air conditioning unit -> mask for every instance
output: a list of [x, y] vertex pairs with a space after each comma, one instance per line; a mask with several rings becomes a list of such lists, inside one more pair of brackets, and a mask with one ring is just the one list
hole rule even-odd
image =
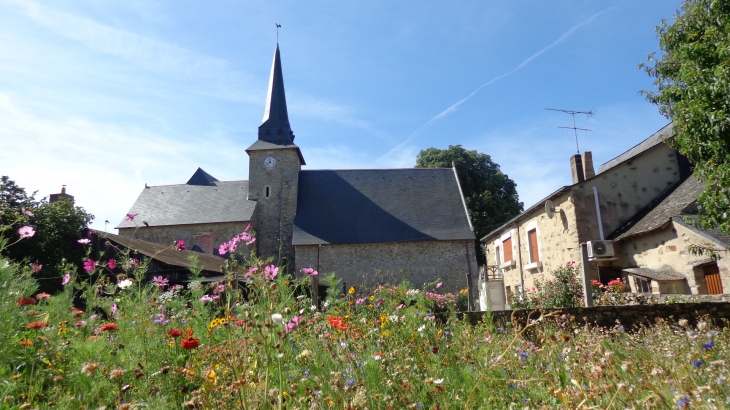
[[599, 240], [595, 241], [588, 241], [587, 244], [588, 257], [593, 260], [597, 259], [614, 258], [614, 253], [613, 242], [605, 240]]

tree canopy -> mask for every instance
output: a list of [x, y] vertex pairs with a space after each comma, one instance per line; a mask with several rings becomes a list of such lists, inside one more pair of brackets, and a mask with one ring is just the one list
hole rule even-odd
[[650, 76], [655, 78], [656, 91], [642, 91], [649, 101], [659, 106], [661, 113], [673, 121], [676, 138], [669, 143], [695, 165], [694, 174], [707, 184], [698, 202], [700, 225], [706, 228], [718, 227], [724, 232], [730, 235], [730, 2], [709, 0], [685, 0], [672, 23], [665, 20], [656, 28], [661, 50], [659, 58], [650, 53], [647, 63], [640, 64]]
[[[94, 217], [65, 198], [50, 204], [45, 198], [39, 201], [35, 200], [34, 193], [30, 195], [6, 176], [1, 176], [0, 181], [0, 226], [12, 226], [0, 234], [11, 243], [18, 242], [4, 250], [7, 256], [17, 261], [23, 260], [41, 266], [34, 276], [39, 279], [51, 279], [40, 281], [41, 289], [52, 291], [60, 282], [63, 274], [62, 267], [70, 263], [79, 267], [86, 252], [85, 247], [77, 242], [81, 237], [82, 231]], [[25, 225], [33, 227], [36, 233], [31, 237], [19, 240], [18, 228]]]
[[[516, 185], [506, 174], [502, 173], [498, 164], [494, 163], [489, 155], [472, 150], [466, 150], [460, 144], [443, 149], [431, 148], [419, 152], [416, 162], [416, 167], [422, 168], [435, 167], [450, 167], [454, 164], [458, 175], [470, 217], [474, 226], [477, 240], [487, 234], [523, 211], [523, 203], [519, 201]], [[484, 262], [480, 247], [478, 247], [480, 263]]]

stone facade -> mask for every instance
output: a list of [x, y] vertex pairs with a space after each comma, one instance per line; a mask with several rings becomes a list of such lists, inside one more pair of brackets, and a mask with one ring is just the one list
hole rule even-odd
[[315, 268], [321, 275], [333, 272], [349, 286], [373, 287], [386, 283], [395, 284], [407, 279], [415, 288], [419, 288], [425, 283], [440, 280], [444, 282], [443, 291], [454, 292], [468, 287], [467, 274], [471, 271], [472, 278], [476, 279], [477, 267], [472, 241], [422, 241], [380, 244], [334, 245], [310, 246], [296, 246], [296, 270], [300, 273], [302, 268]]
[[[503, 274], [506, 293], [516, 292], [522, 284], [526, 290], [534, 287], [535, 278], [550, 278], [550, 272], [570, 261], [581, 261], [579, 243], [601, 239], [595, 200], [597, 191], [604, 238], [630, 220], [657, 198], [677, 185], [682, 177], [677, 153], [666, 144], [662, 142], [631, 159], [615, 166], [589, 179], [564, 188], [550, 198], [557, 209], [553, 218], [548, 218], [543, 203], [536, 204], [521, 215], [512, 223], [482, 239], [488, 255], [487, 265], [498, 265]], [[535, 229], [537, 233], [539, 263], [530, 253], [528, 232]], [[503, 244], [507, 238], [511, 238], [513, 263], [505, 262]], [[591, 263], [590, 268], [592, 279], [598, 279], [598, 263]], [[593, 170], [587, 170], [586, 174], [591, 175]]]
[[217, 250], [221, 243], [229, 241], [234, 236], [244, 231], [248, 225], [248, 222], [229, 222], [227, 223], [193, 224], [181, 225], [157, 226], [146, 227], [144, 225], [137, 228], [119, 228], [119, 235], [154, 243], [161, 244], [168, 244], [172, 247], [174, 240], [184, 240], [186, 245], [186, 249], [191, 249], [196, 243], [196, 236], [200, 233], [211, 233], [213, 238], [213, 249]]
[[[708, 290], [704, 278], [703, 267], [708, 264], [717, 263], [725, 294], [730, 291], [727, 287], [730, 283], [730, 259], [723, 257], [713, 260], [707, 255], [693, 255], [689, 250], [689, 245], [695, 245], [718, 249], [723, 249], [722, 245], [714, 242], [678, 223], [670, 222], [666, 227], [635, 237], [631, 237], [621, 241], [618, 256], [617, 265], [622, 266], [639, 266], [659, 271], [673, 273], [686, 278], [686, 282], [682, 284], [681, 289], [665, 289], [657, 288], [654, 293], [707, 294]], [[631, 280], [629, 286], [634, 286]], [[719, 254], [724, 257], [725, 252]]]
[[[292, 241], [293, 220], [296, 213], [298, 181], [299, 173], [302, 165], [296, 148], [283, 149], [249, 150], [249, 200], [257, 200], [257, 205], [252, 218], [252, 224], [257, 230], [258, 252], [264, 256], [273, 256], [276, 263], [281, 262], [281, 258], [287, 258], [287, 263], [292, 264], [294, 256]], [[267, 158], [274, 158], [276, 162], [273, 167], [268, 167], [263, 164]]]

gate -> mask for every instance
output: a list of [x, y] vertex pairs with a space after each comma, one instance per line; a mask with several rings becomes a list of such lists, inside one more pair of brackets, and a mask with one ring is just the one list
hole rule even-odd
[[506, 300], [502, 274], [497, 266], [480, 266], [479, 285], [479, 296], [480, 310], [484, 311], [488, 310], [495, 311], [506, 309]]

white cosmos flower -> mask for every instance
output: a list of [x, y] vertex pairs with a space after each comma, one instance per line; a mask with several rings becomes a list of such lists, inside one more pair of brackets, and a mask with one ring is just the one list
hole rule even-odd
[[438, 379], [433, 380], [433, 383], [436, 384], [442, 384], [444, 381], [444, 379], [442, 378]]
[[124, 289], [132, 285], [133, 284], [132, 280], [128, 279], [123, 279], [125, 280], [120, 281], [117, 286], [121, 289]]
[[275, 313], [271, 315], [272, 322], [276, 325], [279, 325], [283, 323], [283, 317], [282, 315], [278, 313]]

